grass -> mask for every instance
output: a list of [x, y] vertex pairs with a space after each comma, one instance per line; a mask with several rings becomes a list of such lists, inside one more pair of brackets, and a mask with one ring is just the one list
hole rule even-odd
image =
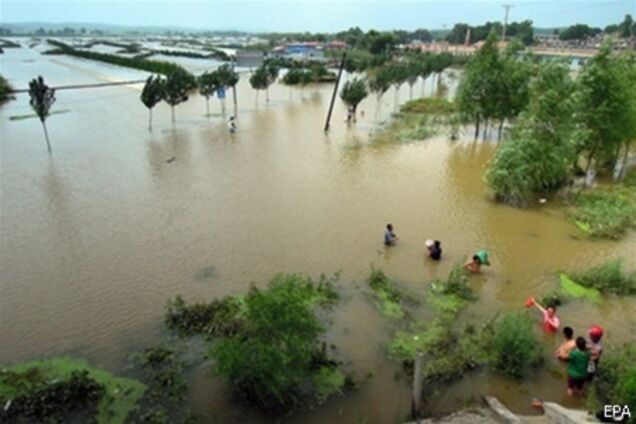
[[631, 417], [626, 422], [630, 424], [636, 423], [636, 415], [633, 410], [636, 406], [636, 343], [632, 342], [621, 347], [615, 346], [609, 349], [606, 349], [599, 366], [599, 371], [592, 384], [588, 393], [588, 407], [594, 412], [598, 411], [603, 409], [603, 405], [629, 405], [631, 410]]
[[377, 132], [372, 134], [370, 138], [370, 144], [375, 147], [387, 145], [411, 143], [424, 140], [437, 134], [437, 128], [434, 120], [426, 115], [418, 114], [407, 114], [401, 113], [394, 115], [393, 119], [388, 126]]
[[347, 376], [335, 368], [327, 366], [322, 366], [317, 373], [312, 376], [312, 380], [316, 391], [317, 400], [321, 403], [325, 401], [330, 397], [334, 395], [341, 395], [345, 386]]
[[104, 370], [89, 366], [85, 361], [63, 357], [57, 358], [38, 360], [27, 362], [0, 370], [0, 403], [5, 404], [8, 399], [39, 389], [54, 381], [68, 380], [74, 372], [87, 372], [88, 376], [104, 387], [105, 391], [99, 403], [95, 419], [97, 423], [123, 423], [131, 412], [135, 409], [137, 402], [141, 397], [146, 389], [145, 385], [130, 379], [116, 377]]
[[613, 260], [577, 273], [572, 273], [572, 279], [582, 286], [586, 288], [598, 291], [604, 294], [631, 295], [636, 294], [636, 272], [628, 272], [623, 269], [621, 260]]
[[622, 236], [628, 228], [636, 226], [636, 172], [623, 183], [608, 187], [601, 187], [580, 193], [574, 200], [574, 208], [571, 214], [573, 221], [582, 232], [591, 237], [616, 239]]
[[602, 299], [601, 293], [597, 289], [586, 287], [582, 285], [564, 273], [559, 273], [560, 288], [563, 295], [567, 297], [578, 299], [586, 299], [595, 303], [600, 303]]
[[456, 105], [451, 101], [441, 98], [422, 98], [410, 101], [403, 105], [400, 110], [405, 113], [432, 114], [448, 114], [455, 113], [457, 109]]

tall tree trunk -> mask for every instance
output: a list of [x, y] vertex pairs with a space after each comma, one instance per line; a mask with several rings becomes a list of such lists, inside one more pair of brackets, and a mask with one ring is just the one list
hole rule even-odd
[[396, 112], [398, 111], [399, 97], [399, 86], [395, 86], [395, 90], [394, 107], [394, 111]]
[[269, 85], [266, 89], [266, 102], [269, 102], [270, 101], [269, 94]]
[[413, 85], [411, 84], [409, 84], [409, 100], [412, 100], [413, 96]]
[[175, 122], [175, 118], [174, 107], [175, 106], [171, 105], [171, 116], [173, 125]]
[[624, 179], [626, 173], [627, 163], [629, 152], [630, 143], [626, 140], [620, 171], [618, 175], [618, 180], [620, 181]]
[[47, 128], [44, 121], [41, 121], [42, 123], [43, 128], [45, 137], [45, 142], [46, 140], [47, 147], [49, 154], [53, 152], [52, 151], [49, 139]]
[[149, 114], [148, 127], [149, 131], [152, 131], [152, 108], [149, 108]]
[[255, 107], [258, 107], [258, 99], [260, 90], [256, 90], [255, 103]]
[[422, 76], [422, 84], [421, 97], [423, 98], [425, 97], [426, 79], [426, 78]]
[[238, 111], [237, 98], [237, 94], [236, 85], [233, 85], [232, 88], [233, 99], [234, 117], [237, 118]]
[[502, 135], [504, 123], [504, 120], [502, 120], [498, 128], [498, 140], [499, 142], [502, 138]]
[[206, 96], [206, 116], [208, 117], [210, 116], [209, 105], [209, 97]]
[[480, 127], [480, 118], [481, 117], [477, 116], [475, 128], [474, 139], [477, 140], [479, 135]]
[[376, 123], [378, 123], [380, 115], [381, 104], [381, 100], [382, 94], [378, 94], [376, 99], [375, 118]]

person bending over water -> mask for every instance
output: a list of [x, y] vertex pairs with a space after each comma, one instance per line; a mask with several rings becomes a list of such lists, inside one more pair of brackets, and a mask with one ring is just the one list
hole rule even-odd
[[425, 244], [429, 253], [428, 254], [429, 257], [434, 260], [440, 260], [442, 254], [441, 243], [438, 239], [434, 241], [429, 239], [430, 240], [426, 240]]
[[576, 342], [574, 338], [573, 339], [574, 332], [572, 328], [567, 326], [563, 329], [563, 333], [565, 340], [558, 348], [555, 352], [555, 357], [560, 360], [565, 361], [569, 358], [570, 353], [576, 346]]
[[489, 266], [490, 264], [489, 259], [489, 255], [488, 251], [484, 250], [480, 250], [474, 255], [471, 260], [464, 265], [464, 269], [472, 273], [480, 273], [483, 265]]
[[400, 239], [397, 237], [393, 230], [393, 226], [390, 223], [386, 225], [386, 230], [384, 236], [384, 242], [385, 246], [391, 246], [395, 245], [396, 241]]

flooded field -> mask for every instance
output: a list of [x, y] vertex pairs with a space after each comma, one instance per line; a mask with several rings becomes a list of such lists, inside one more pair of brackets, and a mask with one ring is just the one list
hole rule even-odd
[[[400, 376], [399, 366], [387, 360], [384, 346], [390, 337], [390, 327], [367, 300], [365, 282], [372, 264], [411, 289], [421, 291], [432, 278], [446, 276], [453, 263], [483, 247], [490, 249], [492, 266], [472, 281], [480, 299], [462, 314], [462, 319], [484, 322], [500, 310], [520, 309], [528, 295], [541, 295], [555, 286], [555, 271], [580, 268], [621, 257], [630, 268], [636, 264], [636, 235], [633, 231], [619, 241], [592, 241], [582, 238], [556, 205], [522, 211], [490, 202], [482, 174], [496, 144], [472, 141], [470, 131], [457, 142], [442, 134], [420, 143], [378, 147], [368, 146], [368, 133], [375, 128], [375, 98], [369, 96], [358, 109], [366, 113], [351, 129], [342, 122], [346, 110], [338, 99], [329, 134], [322, 131], [333, 85], [309, 86], [303, 92], [276, 84], [270, 91], [271, 103], [260, 93], [258, 106], [244, 73], [238, 87], [238, 133], [229, 134], [218, 100], [210, 101], [215, 115], [206, 118], [204, 99], [197, 95], [176, 108], [176, 125], [170, 123], [170, 109], [164, 103], [155, 108], [153, 133], [147, 130], [147, 110], [139, 100], [140, 85], [58, 91], [54, 111], [65, 111], [47, 120], [53, 151], [49, 157], [38, 119], [9, 119], [31, 113], [26, 94], [0, 108], [0, 364], [65, 354], [81, 357], [115, 372], [124, 372], [128, 354], [161, 339], [164, 303], [179, 293], [189, 302], [242, 293], [252, 284], [262, 286], [278, 272], [298, 272], [316, 276], [341, 271], [342, 303], [334, 310], [327, 340], [337, 346], [336, 355], [359, 380], [372, 373], [359, 390], [311, 411], [281, 419], [286, 422], [396, 422], [407, 416], [410, 403], [410, 383]], [[494, 375], [475, 374], [426, 396], [431, 413], [450, 412], [481, 393], [495, 395], [514, 411], [529, 413], [532, 396], [576, 406], [565, 398], [565, 378], [549, 371], [559, 366], [550, 363], [546, 370], [520, 384]], [[0, 57], [0, 71], [15, 88], [25, 88], [31, 78], [41, 74], [51, 86], [146, 78], [146, 73], [62, 56], [43, 56], [35, 49], [7, 49]], [[561, 322], [580, 332], [595, 322], [606, 327], [605, 346], [636, 338], [636, 300], [607, 300], [599, 306], [571, 301], [560, 310]], [[264, 422], [269, 418], [231, 402], [226, 386], [210, 376], [207, 364], [193, 372], [192, 408], [207, 422]], [[441, 239], [445, 256], [440, 264], [424, 258], [424, 239]], [[392, 222], [401, 240], [397, 247], [386, 251], [381, 242], [385, 223]], [[382, 120], [394, 109], [393, 88], [383, 97]], [[404, 102], [410, 95], [406, 84], [398, 96]], [[545, 339], [546, 350], [550, 352], [557, 341]], [[429, 95], [434, 86], [429, 79], [424, 88]], [[413, 93], [423, 92], [419, 82]]]

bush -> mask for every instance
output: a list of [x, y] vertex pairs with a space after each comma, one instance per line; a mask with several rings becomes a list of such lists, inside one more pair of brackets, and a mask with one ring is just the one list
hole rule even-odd
[[372, 268], [368, 283], [372, 290], [377, 300], [376, 305], [378, 307], [382, 314], [390, 318], [401, 319], [405, 316], [405, 312], [401, 305], [402, 294], [393, 281], [392, 281], [386, 276], [382, 270], [378, 269]]
[[[245, 298], [245, 308], [244, 315], [245, 323], [235, 335], [221, 339], [212, 347], [211, 355], [216, 362], [215, 371], [224, 378], [238, 391], [246, 396], [254, 403], [261, 407], [269, 409], [288, 409], [305, 397], [301, 389], [314, 380], [322, 365], [333, 366], [319, 346], [318, 336], [324, 331], [313, 310], [313, 306], [321, 302], [324, 297], [310, 280], [294, 274], [276, 276], [269, 284], [266, 290], [252, 289]], [[313, 396], [317, 388], [313, 385]]]
[[572, 215], [578, 227], [589, 236], [614, 239], [618, 238], [630, 227], [636, 225], [636, 191], [628, 186], [622, 187], [618, 186], [613, 189], [599, 189], [579, 194], [575, 201], [575, 208]]
[[543, 360], [543, 354], [534, 329], [534, 324], [532, 319], [522, 312], [510, 313], [505, 315], [494, 325], [491, 345], [492, 353], [492, 359], [494, 368], [500, 372], [514, 378], [522, 378], [533, 368], [541, 364]]
[[95, 415], [100, 401], [105, 391], [105, 387], [88, 376], [88, 371], [73, 371], [68, 380], [47, 382], [44, 386], [29, 392], [21, 394], [11, 399], [9, 404], [3, 402], [4, 408], [0, 410], [0, 422], [18, 422], [35, 420], [48, 422], [63, 421], [70, 418], [71, 414], [81, 414], [86, 421], [90, 421]]
[[632, 424], [636, 423], [636, 415], [634, 411], [636, 408], [636, 343], [632, 342], [623, 346], [621, 349], [617, 347], [606, 349], [599, 366], [599, 369], [593, 381], [592, 388], [588, 399], [591, 407], [601, 409], [605, 404], [622, 405], [628, 405], [633, 416], [626, 422]]
[[607, 293], [625, 295], [636, 294], [636, 272], [628, 273], [622, 269], [622, 262], [619, 260], [607, 261], [603, 264], [572, 275], [572, 279], [583, 286], [596, 289], [603, 293]]

